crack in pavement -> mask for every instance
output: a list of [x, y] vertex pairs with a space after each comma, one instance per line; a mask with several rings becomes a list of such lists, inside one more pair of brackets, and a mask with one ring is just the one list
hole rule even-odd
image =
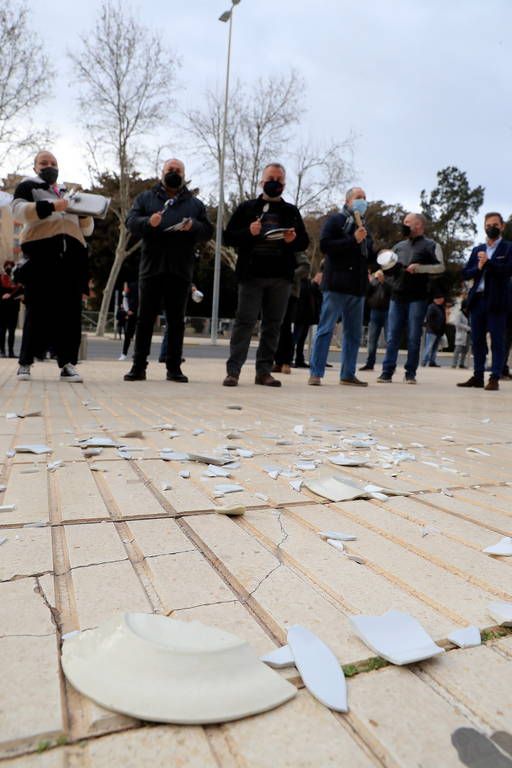
[[275, 552], [278, 562], [262, 579], [260, 579], [256, 585], [240, 603], [245, 604], [256, 592], [272, 575], [276, 571], [285, 564], [282, 562], [281, 548], [289, 537], [289, 533], [285, 529], [282, 519], [282, 515], [286, 510], [282, 509], [277, 512], [277, 519], [281, 532], [281, 538], [276, 545], [276, 552]]

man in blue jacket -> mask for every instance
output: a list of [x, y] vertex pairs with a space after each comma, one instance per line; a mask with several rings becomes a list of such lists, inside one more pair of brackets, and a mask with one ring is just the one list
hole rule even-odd
[[139, 272], [139, 311], [132, 368], [124, 377], [125, 381], [145, 380], [154, 323], [163, 303], [168, 323], [167, 380], [184, 383], [189, 382], [181, 369], [185, 311], [191, 284], [195, 249], [198, 241], [205, 241], [211, 238], [213, 230], [203, 203], [192, 194], [185, 185], [185, 168], [182, 160], [170, 159], [163, 166], [161, 182], [153, 188], [138, 195], [127, 217], [126, 224], [131, 233], [142, 240], [142, 245]]
[[320, 240], [321, 249], [325, 256], [324, 274], [322, 283], [323, 297], [319, 322], [310, 362], [310, 375], [308, 383], [313, 386], [319, 386], [324, 375], [332, 335], [337, 321], [341, 319], [343, 326], [343, 342], [341, 354], [340, 384], [363, 387], [368, 385], [356, 378], [355, 373], [362, 332], [364, 304], [368, 281], [368, 263], [373, 257], [372, 241], [362, 220], [367, 208], [365, 191], [357, 186], [347, 190], [343, 211], [328, 218], [322, 230]]
[[474, 280], [467, 299], [470, 318], [474, 364], [474, 372], [471, 378], [456, 386], [483, 388], [486, 356], [488, 351], [486, 337], [488, 331], [491, 338], [492, 364], [490, 377], [485, 389], [491, 391], [498, 391], [504, 363], [506, 323], [509, 299], [509, 286], [512, 273], [512, 243], [503, 239], [502, 234], [505, 226], [501, 213], [491, 212], [486, 214], [484, 224], [487, 237], [486, 243], [476, 246], [463, 270], [463, 279]]

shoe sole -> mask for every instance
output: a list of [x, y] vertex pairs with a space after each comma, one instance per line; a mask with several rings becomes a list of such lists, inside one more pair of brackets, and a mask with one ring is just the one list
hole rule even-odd
[[361, 388], [367, 387], [369, 383], [365, 382], [358, 382], [358, 383], [350, 381], [342, 380], [339, 382], [341, 385], [350, 386]]
[[83, 383], [83, 379], [80, 377], [62, 377], [58, 380], [65, 382], [72, 383]]
[[31, 380], [31, 376], [29, 375], [18, 375], [17, 378], [18, 381], [29, 381]]
[[313, 386], [321, 386], [321, 381], [310, 381], [312, 380], [308, 381], [308, 385]]

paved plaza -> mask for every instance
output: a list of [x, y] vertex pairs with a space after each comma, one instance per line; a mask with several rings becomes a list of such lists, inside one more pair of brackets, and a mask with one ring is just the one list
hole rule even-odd
[[[188, 385], [164, 382], [164, 365], [150, 364], [147, 382], [123, 383], [126, 364], [94, 360], [80, 364], [84, 384], [60, 383], [54, 362], [33, 365], [32, 382], [16, 381], [16, 360], [0, 360], [0, 438], [2, 505], [16, 505], [0, 515], [0, 591], [0, 768], [175, 768], [321, 768], [331, 766], [406, 768], [448, 768], [473, 764], [477, 741], [499, 756], [488, 767], [512, 765], [512, 717], [512, 630], [497, 626], [487, 607], [494, 601], [512, 601], [512, 558], [488, 556], [481, 551], [512, 532], [512, 382], [503, 382], [499, 392], [455, 388], [468, 371], [420, 368], [417, 386], [375, 384], [378, 371], [366, 375], [368, 389], [339, 386], [336, 369], [331, 369], [320, 388], [306, 386], [308, 371], [294, 370], [277, 390], [255, 385], [253, 364], [245, 366], [239, 388], [222, 388], [223, 360], [189, 358], [184, 369], [191, 379]], [[240, 635], [260, 654], [286, 643], [287, 627], [301, 623], [330, 645], [347, 673], [349, 714], [334, 713], [317, 702], [303, 686], [296, 669], [282, 671], [300, 690], [292, 701], [268, 713], [217, 726], [172, 726], [142, 723], [103, 709], [75, 691], [63, 676], [59, 663], [62, 634], [93, 628], [119, 611], [155, 612], [185, 620], [195, 619]], [[392, 608], [411, 613], [446, 651], [440, 657], [404, 668], [383, 663], [354, 633], [349, 614], [380, 614]], [[296, 470], [301, 478], [344, 474], [397, 492], [391, 498], [330, 502], [303, 487], [295, 491], [287, 474], [300, 461], [319, 461], [314, 470]], [[162, 460], [161, 449], [210, 454], [223, 445], [253, 451], [253, 457], [240, 456], [230, 479], [245, 489], [219, 500], [213, 490], [223, 478], [204, 478], [205, 464]], [[107, 436], [135, 449], [124, 459], [115, 448], [104, 448], [100, 456], [86, 458], [76, 440], [93, 436]], [[446, 640], [452, 630], [475, 624], [483, 634], [481, 647], [458, 649]], [[358, 537], [345, 548], [363, 562], [356, 562], [321, 540], [319, 530], [348, 531]], [[336, 467], [326, 457], [341, 452], [368, 457], [368, 466]], [[15, 446], [42, 443], [52, 447], [52, 455], [11, 454]], [[232, 519], [213, 512], [218, 504], [243, 504], [246, 515]], [[377, 441], [369, 447], [356, 448], [347, 441], [368, 435]], [[469, 741], [457, 750], [451, 740], [459, 728]], [[7, 419], [5, 414], [41, 411], [41, 415]], [[273, 479], [268, 472], [272, 465], [287, 470]], [[142, 437], [122, 438], [131, 430], [142, 430]], [[46, 464], [60, 460], [62, 465], [50, 472]]]

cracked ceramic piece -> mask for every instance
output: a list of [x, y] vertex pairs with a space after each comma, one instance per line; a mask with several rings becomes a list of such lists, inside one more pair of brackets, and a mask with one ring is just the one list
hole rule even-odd
[[204, 429], [200, 428], [196, 428], [198, 429], [194, 429], [192, 433], [193, 436], [198, 436], [202, 434], [204, 434]]
[[245, 490], [242, 486], [235, 484], [229, 484], [221, 484], [214, 486], [214, 493], [221, 495], [230, 493], [241, 492]]
[[231, 461], [231, 457], [229, 456], [208, 455], [204, 454], [198, 454], [188, 453], [188, 459], [195, 462], [202, 463], [209, 465], [223, 466]]
[[469, 452], [478, 454], [484, 456], [488, 456], [492, 455], [478, 448], [470, 446], [466, 448], [466, 452]]
[[491, 555], [502, 556], [512, 556], [512, 537], [503, 537], [500, 541], [493, 545], [486, 547], [483, 552]]
[[293, 428], [293, 432], [299, 436], [304, 434], [304, 426], [299, 424], [300, 425], [295, 425]]
[[488, 610], [491, 616], [496, 620], [498, 624], [505, 626], [512, 626], [512, 602], [496, 601], [488, 604]]
[[179, 473], [178, 473], [181, 478], [185, 479], [189, 479], [191, 475], [190, 471], [188, 470], [180, 470]]
[[8, 538], [6, 537], [0, 537], [0, 546], [7, 542], [8, 540]]
[[348, 457], [341, 453], [340, 454], [327, 457], [330, 462], [335, 465], [340, 466], [368, 466], [370, 462], [364, 458]]
[[207, 469], [203, 474], [203, 476], [208, 477], [230, 477], [231, 472], [223, 467], [212, 465], [208, 465]]
[[296, 666], [309, 692], [319, 701], [327, 707], [336, 711], [343, 712], [348, 711], [346, 682], [341, 665], [332, 651], [321, 639], [309, 630], [299, 625], [293, 625], [288, 631], [287, 636], [288, 644], [292, 652]]
[[167, 482], [163, 482], [161, 485], [161, 490], [164, 491], [172, 490], [172, 486], [171, 484]]
[[341, 541], [354, 541], [358, 538], [354, 535], [335, 531], [319, 531], [318, 534], [323, 538], [327, 539], [331, 539]]
[[246, 510], [244, 506], [238, 505], [240, 506], [222, 507], [215, 507], [214, 510], [217, 514], [227, 515], [228, 516], [239, 516], [244, 515]]
[[0, 505], [0, 513], [2, 512], [6, 512], [13, 511], [16, 509], [16, 505], [14, 504], [8, 504], [6, 505]]
[[303, 480], [301, 479], [293, 479], [289, 481], [289, 484], [292, 489], [297, 492], [300, 492], [303, 484]]
[[407, 613], [395, 610], [391, 610], [384, 614], [379, 616], [354, 615], [349, 618], [359, 637], [376, 653], [383, 658], [396, 665], [402, 665], [412, 663], [426, 659], [444, 652], [443, 648], [435, 644], [419, 622]]
[[280, 669], [295, 666], [295, 662], [293, 654], [289, 645], [285, 645], [274, 650], [264, 655], [260, 656], [260, 660], [273, 668]]
[[93, 437], [84, 439], [78, 441], [79, 445], [84, 448], [99, 447], [105, 448], [106, 447], [118, 448], [122, 446], [117, 442], [112, 439], [107, 437], [100, 436], [98, 437]]
[[189, 460], [189, 454], [181, 452], [174, 451], [171, 449], [162, 449], [160, 452], [160, 458], [166, 461], [184, 461]]
[[241, 448], [237, 448], [236, 451], [237, 455], [238, 455], [243, 458], [251, 458], [254, 456], [254, 452], [252, 450]]
[[453, 631], [449, 634], [447, 639], [454, 644], [461, 648], [475, 647], [481, 645], [481, 637], [479, 627], [472, 626]]
[[369, 494], [362, 490], [335, 477], [325, 477], [317, 479], [304, 478], [304, 486], [317, 495], [335, 502], [350, 500], [361, 498], [368, 498]]
[[56, 460], [56, 461], [48, 463], [47, 466], [47, 470], [51, 472], [55, 471], [59, 468], [63, 467], [64, 465], [63, 461], [61, 460]]
[[82, 455], [86, 458], [90, 458], [95, 456], [99, 456], [103, 452], [103, 448], [99, 447], [95, 448], [87, 448], [83, 450]]
[[294, 464], [296, 469], [303, 471], [315, 470], [317, 467], [316, 463], [313, 461], [299, 461]]
[[14, 451], [17, 453], [30, 453], [39, 454], [52, 453], [53, 449], [48, 446], [44, 444], [24, 444], [15, 446]]
[[342, 552], [344, 552], [344, 546], [342, 542], [336, 539], [328, 538], [327, 537], [326, 542], [333, 547]]
[[105, 708], [144, 720], [182, 724], [202, 724], [226, 722], [273, 709], [294, 697], [297, 689], [260, 661], [248, 643], [229, 633], [196, 621], [184, 622], [157, 615], [133, 613], [114, 617], [97, 628], [68, 639], [62, 648], [62, 667], [67, 678], [76, 689]]
[[172, 431], [176, 429], [176, 425], [167, 423], [161, 423], [163, 424], [154, 425], [151, 429], [162, 431]]

